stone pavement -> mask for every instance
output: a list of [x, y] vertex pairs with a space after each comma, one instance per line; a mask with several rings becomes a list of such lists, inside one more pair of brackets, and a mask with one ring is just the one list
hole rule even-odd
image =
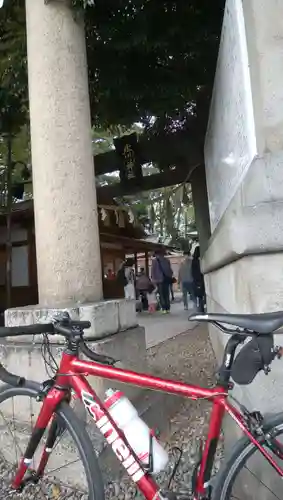
[[176, 302], [171, 304], [171, 314], [165, 315], [158, 311], [154, 314], [150, 314], [147, 312], [138, 313], [138, 323], [145, 328], [146, 340], [146, 347], [149, 348], [157, 345], [182, 333], [192, 329], [197, 325], [188, 321], [188, 317], [191, 311], [184, 311], [183, 303], [176, 296]]

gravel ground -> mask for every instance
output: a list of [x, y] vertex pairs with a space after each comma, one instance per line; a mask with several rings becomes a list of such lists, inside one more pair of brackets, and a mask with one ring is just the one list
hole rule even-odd
[[[197, 328], [148, 350], [148, 364], [151, 372], [162, 376], [205, 386], [213, 386], [216, 367], [213, 351], [205, 328]], [[198, 402], [185, 400], [177, 407], [177, 413], [170, 420], [170, 430], [167, 434], [162, 436], [162, 440], [170, 454], [170, 459], [167, 469], [158, 475], [156, 479], [162, 487], [166, 488], [178, 455], [176, 448], [182, 448], [183, 453], [179, 467], [170, 487], [179, 493], [181, 498], [188, 498], [190, 491], [191, 479], [195, 464], [198, 460], [198, 453], [200, 442], [206, 434], [210, 405], [206, 401]], [[0, 454], [0, 500], [6, 498], [10, 500], [32, 500], [44, 498], [51, 498], [58, 500], [69, 498], [73, 500], [87, 498], [83, 496], [66, 490], [60, 494], [47, 481], [41, 490], [37, 487], [27, 488], [22, 495], [8, 490], [8, 481], [11, 471], [4, 470]], [[121, 482], [109, 483], [106, 487], [106, 496], [107, 500], [115, 499], [120, 500], [140, 499], [141, 498], [128, 478], [124, 477]], [[221, 448], [218, 453], [217, 463], [220, 461]]]
[[10, 488], [11, 480], [14, 475], [11, 471], [7, 471], [7, 466], [6, 468], [0, 458], [0, 500], [45, 500], [49, 499], [56, 500], [88, 500], [88, 494], [83, 493], [66, 487], [58, 486], [55, 478], [55, 481], [51, 483], [50, 478], [46, 478], [37, 485], [31, 483], [27, 485], [22, 493], [15, 492]]
[[[208, 387], [213, 385], [215, 381], [216, 363], [209, 338], [205, 328], [197, 328], [194, 330], [180, 335], [148, 351], [148, 361], [151, 371], [159, 375], [170, 378]], [[190, 494], [192, 473], [199, 458], [199, 447], [202, 439], [206, 436], [210, 405], [207, 401], [198, 402], [185, 399], [174, 417], [170, 419], [170, 431], [167, 436], [162, 436], [162, 440], [170, 454], [170, 459], [167, 469], [156, 477], [157, 481], [166, 490], [178, 454], [174, 448], [182, 448], [183, 454], [176, 474], [171, 486], [172, 490], [178, 492], [181, 498], [188, 498]], [[119, 484], [109, 483], [106, 492], [107, 499], [129, 500], [133, 498], [142, 499], [126, 476]], [[221, 444], [217, 453], [215, 467], [218, 469], [222, 453]]]

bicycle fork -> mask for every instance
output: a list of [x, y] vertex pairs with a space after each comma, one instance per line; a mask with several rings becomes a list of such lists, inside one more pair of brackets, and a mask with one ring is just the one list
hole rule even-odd
[[[64, 391], [53, 388], [46, 396], [34, 427], [27, 447], [17, 470], [11, 487], [20, 491], [29, 482], [37, 482], [43, 474], [58, 435], [58, 430], [60, 433], [60, 427], [58, 423], [56, 415], [53, 414], [56, 408], [65, 396]], [[30, 476], [25, 478], [25, 476], [30, 467], [35, 453], [46, 429], [51, 420], [51, 424], [47, 439], [37, 470], [32, 472]]]

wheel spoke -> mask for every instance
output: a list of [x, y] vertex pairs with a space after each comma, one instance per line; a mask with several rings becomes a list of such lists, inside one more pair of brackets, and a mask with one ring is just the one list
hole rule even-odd
[[244, 468], [249, 471], [252, 476], [257, 479], [260, 484], [265, 487], [267, 491], [273, 495], [277, 500], [282, 500], [282, 498], [279, 498], [265, 483], [259, 478], [245, 465]]
[[[96, 462], [96, 456], [87, 433], [81, 426], [77, 417], [69, 405], [62, 404], [53, 417], [58, 419], [59, 426], [54, 445], [50, 455], [47, 469], [43, 476], [36, 482], [28, 481], [25, 487], [24, 498], [38, 498], [38, 500], [65, 500], [69, 498], [94, 500], [97, 492], [99, 498], [103, 498], [103, 484], [99, 469]], [[10, 490], [14, 468], [18, 466], [19, 455], [23, 456], [22, 449], [26, 448], [30, 438], [30, 432], [34, 427], [37, 415], [38, 409], [35, 399], [38, 393], [34, 384], [30, 388], [28, 382], [26, 387], [0, 389], [0, 417], [1, 421], [0, 432], [0, 467], [1, 471], [0, 490], [0, 498], [5, 491], [7, 499], [18, 498], [17, 493]], [[33, 458], [32, 466], [25, 476], [28, 480], [29, 473], [34, 474], [37, 470], [42, 457], [42, 453], [46, 446], [46, 432]]]
[[[12, 409], [13, 415], [13, 422], [14, 434], [15, 432], [15, 413], [14, 402], [14, 398], [12, 398], [12, 405], [13, 411]], [[19, 459], [17, 453], [17, 447], [15, 447], [16, 455], [16, 459], [18, 464]]]
[[55, 472], [61, 471], [63, 469], [78, 462], [79, 460], [80, 459], [75, 459], [77, 460], [74, 460], [70, 462], [68, 462], [68, 463], [56, 468], [49, 471], [48, 470], [48, 474], [53, 474]]
[[[214, 487], [213, 493], [215, 498], [222, 500], [253, 500], [267, 497], [276, 500], [283, 500], [282, 476], [270, 465], [268, 460], [261, 454], [259, 449], [252, 442], [248, 442], [243, 438], [238, 444], [236, 448], [232, 454], [226, 458]], [[283, 433], [283, 424], [282, 415], [279, 414], [265, 421], [265, 428], [267, 432], [282, 443]], [[273, 453], [276, 463], [278, 462], [278, 457]], [[262, 437], [263, 445], [265, 447], [264, 439]]]
[[[16, 458], [18, 463], [18, 458], [17, 449], [19, 452], [20, 456], [23, 456], [22, 451], [19, 445], [17, 440], [14, 435], [12, 430], [11, 429], [10, 424], [1, 411], [0, 413], [1, 415], [6, 426], [7, 426], [9, 433], [11, 436], [15, 446]], [[15, 430], [15, 423], [13, 419], [14, 425], [14, 432]]]
[[60, 485], [60, 486], [65, 488], [69, 490], [85, 494], [88, 492], [85, 490], [83, 490], [77, 487], [73, 487], [73, 486], [66, 483], [60, 480], [56, 480], [51, 478], [49, 478], [49, 481], [56, 485]]

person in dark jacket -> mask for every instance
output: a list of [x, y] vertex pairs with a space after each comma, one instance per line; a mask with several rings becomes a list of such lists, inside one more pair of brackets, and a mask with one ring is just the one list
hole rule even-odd
[[195, 296], [197, 300], [197, 305], [200, 312], [205, 312], [205, 290], [204, 279], [203, 275], [201, 271], [200, 260], [200, 248], [201, 247], [197, 246], [194, 251], [192, 263], [192, 273], [194, 292]]
[[139, 296], [140, 296], [143, 307], [144, 310], [148, 310], [148, 301], [147, 294], [153, 290], [154, 288], [151, 281], [147, 275], [146, 274], [144, 268], [141, 268], [140, 273], [137, 278], [136, 281], [136, 288], [138, 295]]
[[195, 302], [194, 286], [193, 282], [192, 271], [192, 258], [190, 252], [184, 252], [185, 258], [181, 264], [179, 269], [178, 280], [182, 290], [183, 296], [184, 309], [188, 311], [188, 294], [191, 300]]
[[151, 277], [152, 281], [157, 287], [160, 299], [160, 303], [161, 307], [163, 313], [170, 313], [170, 286], [173, 281], [173, 273], [170, 262], [165, 256], [163, 251], [155, 251], [155, 258], [152, 262], [151, 273]]

